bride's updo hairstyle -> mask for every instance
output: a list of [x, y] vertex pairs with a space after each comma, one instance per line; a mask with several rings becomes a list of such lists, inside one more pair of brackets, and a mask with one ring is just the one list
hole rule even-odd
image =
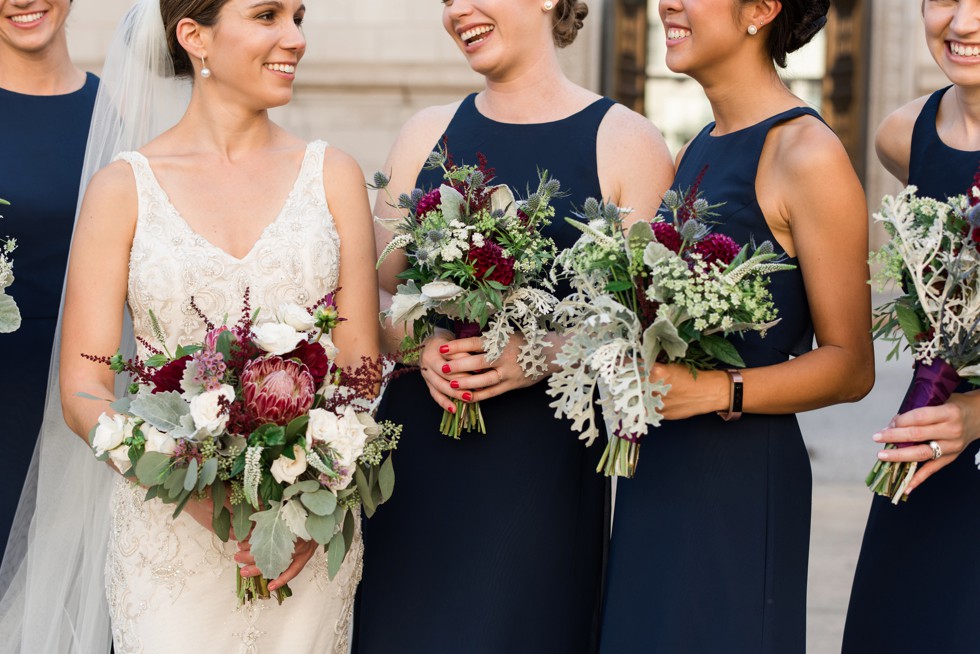
[[558, 48], [563, 48], [569, 45], [576, 39], [578, 32], [584, 26], [584, 20], [588, 14], [588, 7], [585, 2], [573, 0], [558, 0], [553, 11], [554, 18], [553, 39]]
[[[831, 4], [830, 0], [782, 0], [782, 9], [773, 22], [768, 37], [768, 48], [771, 57], [779, 67], [785, 68], [787, 64], [787, 55], [798, 50], [810, 42], [813, 38], [827, 23], [827, 14]], [[754, 0], [739, 0], [744, 4]]]
[[168, 48], [172, 59], [176, 77], [193, 77], [194, 71], [190, 57], [178, 40], [177, 35], [177, 27], [179, 22], [187, 17], [202, 25], [208, 27], [214, 26], [217, 22], [219, 13], [228, 0], [160, 0], [160, 8], [166, 35]]

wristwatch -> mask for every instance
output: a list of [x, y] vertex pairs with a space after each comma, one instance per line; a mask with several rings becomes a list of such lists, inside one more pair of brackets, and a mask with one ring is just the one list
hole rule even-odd
[[740, 371], [735, 369], [726, 369], [725, 372], [728, 376], [730, 381], [730, 400], [729, 407], [727, 412], [719, 411], [718, 415], [726, 421], [733, 421], [738, 419], [742, 416], [743, 393], [743, 377]]

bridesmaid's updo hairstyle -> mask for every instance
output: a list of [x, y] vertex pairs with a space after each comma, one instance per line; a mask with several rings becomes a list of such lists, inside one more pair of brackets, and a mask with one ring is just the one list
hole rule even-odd
[[557, 47], [563, 48], [569, 45], [576, 39], [578, 32], [583, 26], [589, 10], [585, 2], [573, 0], [558, 0], [554, 9], [554, 19], [553, 38]]
[[177, 38], [177, 27], [179, 22], [185, 18], [189, 18], [206, 27], [214, 26], [217, 22], [219, 13], [228, 0], [160, 0], [160, 6], [169, 52], [172, 59], [176, 77], [193, 77], [194, 71], [190, 57]]
[[[773, 60], [780, 67], [785, 68], [787, 64], [787, 55], [800, 49], [812, 40], [815, 35], [826, 25], [828, 12], [831, 4], [830, 0], [782, 0], [782, 9], [772, 24], [768, 39], [768, 49]], [[740, 0], [744, 3], [753, 0]]]

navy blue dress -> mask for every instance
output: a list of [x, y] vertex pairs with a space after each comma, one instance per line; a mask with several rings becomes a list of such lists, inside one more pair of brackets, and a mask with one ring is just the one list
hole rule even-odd
[[3, 373], [0, 377], [0, 413], [4, 421], [4, 454], [0, 458], [0, 546], [6, 547], [7, 537], [41, 425], [53, 339], [57, 321], [77, 201], [83, 157], [99, 79], [89, 73], [83, 89], [59, 96], [31, 96], [0, 89], [0, 124], [8, 126], [2, 138], [0, 162], [0, 196], [12, 204], [1, 208], [0, 234], [16, 237], [19, 248], [13, 253], [15, 282], [7, 289], [19, 305], [24, 323], [17, 332], [0, 336], [0, 359]]
[[[645, 435], [636, 477], [618, 481], [601, 632], [601, 654], [802, 654], [805, 650], [805, 609], [811, 499], [810, 464], [795, 415], [743, 415], [740, 420], [727, 423], [714, 413], [665, 423]], [[711, 123], [690, 144], [680, 164], [673, 188], [683, 193], [704, 173], [701, 188], [707, 201], [721, 204], [714, 229], [744, 244], [769, 240], [780, 251], [756, 198], [755, 186], [758, 164], [768, 132], [775, 125], [814, 112], [807, 108], [794, 108], [748, 128], [714, 137]], [[756, 334], [732, 338], [748, 368], [779, 364], [812, 348], [813, 330], [800, 269], [773, 274], [770, 289], [781, 320], [763, 340]]]
[[[481, 403], [488, 434], [464, 434], [459, 442], [439, 433], [442, 410], [431, 398], [421, 375], [414, 373], [399, 378], [388, 387], [378, 415], [406, 425], [395, 459], [397, 479], [395, 496], [364, 524], [365, 561], [356, 614], [354, 654], [492, 654], [589, 653], [595, 650], [607, 516], [607, 483], [595, 472], [601, 448], [585, 448], [567, 422], [555, 420], [543, 382]], [[613, 102], [604, 98], [568, 118], [547, 124], [509, 124], [492, 121], [477, 112], [473, 94], [464, 100], [446, 131], [448, 148], [456, 164], [475, 164], [481, 152], [498, 174], [494, 183], [508, 184], [520, 194], [537, 187], [537, 166], [545, 167], [570, 195], [554, 202], [557, 217], [547, 231], [561, 249], [572, 245], [579, 233], [562, 220], [589, 197], [601, 197], [596, 160], [596, 136], [600, 123]], [[435, 171], [423, 171], [416, 184], [425, 190], [439, 185], [443, 178]]]
[[[980, 444], [977, 440], [950, 464], [938, 471], [912, 493], [907, 501], [894, 507], [886, 497], [873, 498], [852, 590], [844, 635], [843, 654], [864, 654], [873, 650], [895, 654], [933, 652], [948, 654], [976, 654], [980, 649], [975, 627], [980, 611], [980, 561], [975, 554], [980, 550], [980, 522], [977, 518], [977, 503], [980, 498], [980, 475], [975, 460]], [[980, 164], [980, 152], [959, 151], [943, 143], [936, 130], [936, 117], [945, 88], [931, 95], [914, 125], [909, 166], [909, 183], [917, 186], [920, 194], [942, 200], [969, 192]], [[924, 622], [907, 629], [902, 617]], [[974, 388], [964, 383], [957, 391], [965, 392]], [[895, 398], [896, 411], [902, 398]]]

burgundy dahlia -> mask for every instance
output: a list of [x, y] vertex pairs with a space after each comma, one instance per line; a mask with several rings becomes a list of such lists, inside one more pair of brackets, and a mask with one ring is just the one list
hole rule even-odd
[[160, 368], [152, 375], [153, 393], [172, 392], [181, 392], [181, 381], [187, 364], [191, 357], [187, 356], [170, 362]]
[[276, 355], [250, 361], [245, 367], [241, 379], [244, 395], [244, 400], [249, 412], [258, 420], [283, 425], [304, 414], [311, 408], [314, 400], [315, 388], [313, 377], [306, 365], [294, 360], [286, 360]]
[[[510, 285], [514, 278], [514, 258], [504, 256], [502, 248], [497, 244], [491, 241], [486, 241], [482, 247], [472, 247], [467, 255], [469, 260], [474, 266], [477, 279], [486, 279], [498, 282], [506, 286]], [[492, 272], [487, 273], [492, 268]]]
[[440, 189], [437, 188], [430, 191], [421, 198], [416, 206], [416, 217], [420, 219], [429, 212], [439, 209], [441, 202], [441, 196]]
[[737, 256], [741, 250], [740, 246], [732, 239], [724, 234], [716, 233], [710, 233], [694, 246], [694, 252], [700, 254], [703, 260], [709, 263], [718, 261], [726, 265], [731, 263]]
[[657, 241], [675, 253], [679, 253], [682, 242], [682, 238], [673, 225], [667, 222], [654, 222], [652, 225], [654, 235]]
[[303, 341], [296, 349], [291, 352], [284, 355], [284, 359], [297, 359], [306, 366], [313, 379], [315, 388], [319, 388], [331, 370], [331, 362], [322, 344]]

